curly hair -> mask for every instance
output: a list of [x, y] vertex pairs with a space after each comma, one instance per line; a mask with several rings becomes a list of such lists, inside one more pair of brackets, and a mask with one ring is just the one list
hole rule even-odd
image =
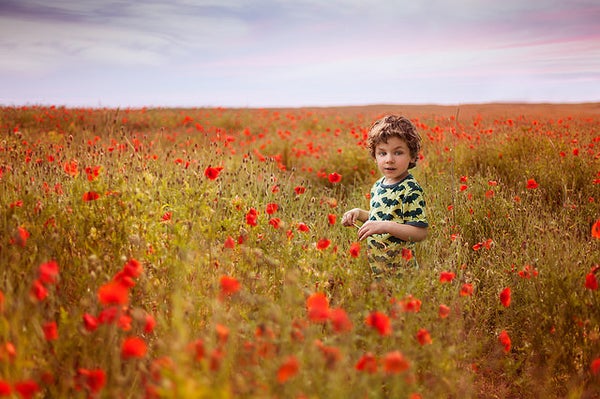
[[415, 168], [421, 146], [421, 138], [414, 124], [407, 117], [393, 115], [389, 115], [379, 119], [373, 123], [368, 134], [367, 143], [367, 147], [372, 158], [375, 158], [375, 154], [376, 146], [381, 143], [386, 143], [392, 137], [398, 137], [406, 143], [409, 149], [411, 157], [415, 160], [410, 162], [409, 168]]

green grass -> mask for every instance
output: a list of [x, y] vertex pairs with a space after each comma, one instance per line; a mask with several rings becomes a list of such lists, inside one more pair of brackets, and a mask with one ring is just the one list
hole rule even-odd
[[[330, 398], [427, 397], [593, 397], [600, 389], [600, 377], [591, 364], [600, 357], [599, 292], [585, 287], [586, 277], [600, 261], [600, 241], [591, 235], [592, 224], [600, 218], [600, 118], [580, 115], [517, 116], [499, 120], [488, 114], [455, 120], [434, 115], [419, 117], [418, 124], [424, 139], [423, 156], [413, 173], [425, 188], [430, 234], [416, 249], [421, 268], [406, 273], [401, 279], [376, 281], [370, 276], [363, 243], [359, 258], [350, 256], [350, 245], [356, 241], [356, 230], [340, 226], [341, 213], [352, 207], [368, 207], [367, 193], [378, 173], [364, 146], [365, 130], [380, 112], [376, 109], [267, 110], [185, 109], [100, 110], [33, 107], [1, 108], [0, 201], [0, 387], [16, 395], [22, 381], [37, 383], [37, 397], [88, 397], [93, 386], [97, 397], [325, 397]], [[100, 303], [97, 290], [116, 276], [130, 258], [141, 262], [144, 272], [131, 280], [127, 303], [113, 306]], [[343, 308], [353, 325], [350, 331], [337, 332], [332, 322], [314, 323], [307, 313], [306, 300], [315, 293], [325, 293], [330, 308]], [[41, 264], [54, 260], [60, 265], [57, 283], [44, 283], [49, 295], [41, 301], [30, 294]], [[142, 337], [148, 351], [138, 358], [122, 358], [122, 344], [130, 336]], [[384, 337], [364, 321], [375, 310], [390, 316], [392, 332]], [[386, 372], [384, 358], [397, 350], [409, 361], [409, 368], [397, 374]], [[84, 326], [83, 315], [106, 316], [112, 311], [117, 317], [88, 332]], [[358, 371], [355, 364], [367, 352], [377, 357], [377, 372]], [[234, 277], [241, 289], [228, 297], [221, 294], [220, 277]], [[284, 381], [278, 380], [278, 370], [293, 355], [300, 367]], [[84, 378], [85, 370], [102, 370], [106, 380], [96, 385]], [[47, 341], [42, 327], [55, 320], [59, 339]], [[505, 287], [511, 288], [511, 305], [504, 308], [498, 296]], [[419, 312], [404, 311], [401, 304], [412, 299], [421, 302]], [[507, 352], [497, 338], [502, 330], [509, 334], [512, 346]], [[208, 166], [224, 168], [214, 181], [203, 174]], [[432, 342], [421, 346], [415, 335], [425, 328]], [[246, 215], [252, 207], [258, 212], [255, 227], [247, 223]], [[440, 283], [440, 272], [454, 272], [452, 282]], [[157, 321], [153, 331], [144, 331], [148, 314]], [[334, 172], [343, 175], [341, 183], [331, 183], [326, 176]], [[448, 318], [438, 316], [441, 303], [451, 309]], [[461, 296], [463, 284], [472, 284], [473, 295]], [[268, 203], [278, 203], [277, 213], [267, 214]], [[98, 200], [83, 201], [87, 192], [98, 193]], [[74, 160], [78, 174], [64, 170]], [[526, 188], [529, 178], [538, 182], [537, 188]], [[323, 238], [330, 244], [322, 250], [316, 244]], [[87, 175], [94, 167], [100, 167], [97, 178]], [[337, 216], [337, 223], [329, 224], [329, 215]]]

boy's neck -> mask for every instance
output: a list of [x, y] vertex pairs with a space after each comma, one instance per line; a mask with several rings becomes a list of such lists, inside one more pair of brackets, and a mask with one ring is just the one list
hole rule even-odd
[[392, 182], [388, 181], [386, 177], [384, 177], [382, 182], [383, 184], [388, 186], [396, 184], [402, 181], [408, 177], [409, 176], [409, 172], [407, 170], [403, 175], [393, 181]]

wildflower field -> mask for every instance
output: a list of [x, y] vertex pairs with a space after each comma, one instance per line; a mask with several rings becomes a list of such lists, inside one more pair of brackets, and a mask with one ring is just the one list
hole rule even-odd
[[[278, 109], [79, 109], [35, 106], [0, 107], [0, 397], [27, 398], [484, 398], [600, 398], [600, 105], [495, 105], [451, 107], [403, 106]], [[368, 208], [368, 192], [378, 173], [364, 146], [370, 122], [389, 112], [413, 119], [423, 138], [423, 151], [413, 173], [425, 191], [430, 228], [427, 240], [417, 244], [418, 269], [407, 270], [400, 279], [375, 281], [370, 273], [363, 242], [357, 242], [356, 229], [340, 225], [342, 212], [355, 207]]]

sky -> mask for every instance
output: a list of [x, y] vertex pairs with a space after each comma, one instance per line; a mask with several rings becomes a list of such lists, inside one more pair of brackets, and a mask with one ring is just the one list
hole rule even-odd
[[0, 105], [52, 105], [74, 107], [287, 107], [389, 104], [457, 104], [499, 102], [529, 102], [569, 103], [600, 102], [600, 0], [170, 0], [106, 1], [93, 0], [0, 0]]

